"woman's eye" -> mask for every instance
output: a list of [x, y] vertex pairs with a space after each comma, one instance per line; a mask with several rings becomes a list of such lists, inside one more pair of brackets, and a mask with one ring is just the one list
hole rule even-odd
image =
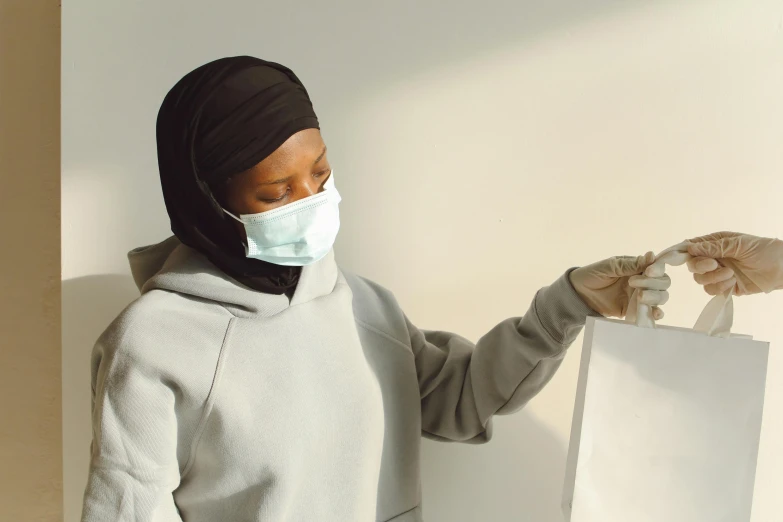
[[313, 176], [317, 178], [320, 177], [321, 177], [331, 172], [331, 169], [325, 169], [325, 170], [318, 172]]
[[287, 197], [290, 191], [290, 189], [288, 189], [283, 195], [277, 198], [260, 198], [262, 202], [267, 203], [275, 203], [281, 201]]

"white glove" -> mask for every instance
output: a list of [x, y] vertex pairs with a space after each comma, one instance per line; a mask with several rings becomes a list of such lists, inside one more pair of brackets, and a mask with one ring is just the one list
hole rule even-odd
[[720, 232], [688, 240], [688, 252], [693, 258], [687, 263], [697, 283], [703, 285], [706, 292], [711, 295], [717, 295], [733, 288], [735, 295], [745, 295], [763, 292], [768, 293], [777, 289], [783, 289], [783, 240], [767, 238], [732, 232]]
[[615, 257], [573, 270], [570, 275], [571, 283], [584, 302], [596, 312], [608, 317], [625, 317], [634, 289], [640, 289], [639, 302], [652, 306], [653, 319], [660, 320], [664, 315], [659, 306], [665, 304], [669, 296], [667, 290], [671, 284], [670, 278], [665, 274], [660, 277], [648, 277], [641, 274], [655, 261], [655, 255], [650, 251], [647, 255], [635, 257], [625, 256]]

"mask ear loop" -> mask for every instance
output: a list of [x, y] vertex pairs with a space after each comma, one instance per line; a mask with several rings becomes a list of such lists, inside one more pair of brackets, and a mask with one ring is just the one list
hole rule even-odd
[[[227, 214], [235, 220], [241, 223], [243, 223], [241, 219], [232, 213], [226, 210], [216, 196], [214, 188], [197, 174], [197, 182], [202, 189], [203, 193], [207, 195], [213, 208], [218, 209], [223, 213]], [[222, 182], [227, 185], [231, 180], [231, 176]], [[196, 168], [194, 161], [194, 169]]]
[[[223, 212], [228, 215], [235, 220], [240, 223], [244, 226], [244, 222], [236, 216], [227, 210], [221, 207], [220, 207]], [[240, 239], [243, 245], [247, 248], [247, 241], [246, 237], [240, 237]]]
[[243, 223], [242, 220], [230, 212], [225, 209], [221, 207], [221, 210], [237, 221], [241, 223]]

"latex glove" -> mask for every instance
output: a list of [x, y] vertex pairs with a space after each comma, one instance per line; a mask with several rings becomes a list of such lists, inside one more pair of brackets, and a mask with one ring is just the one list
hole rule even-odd
[[663, 312], [658, 306], [665, 304], [669, 296], [667, 290], [672, 282], [666, 274], [660, 277], [649, 277], [642, 275], [645, 269], [656, 260], [652, 251], [643, 256], [633, 257], [627, 256], [615, 257], [573, 270], [570, 275], [571, 283], [584, 302], [595, 311], [607, 317], [624, 317], [628, 311], [629, 302], [634, 289], [640, 289], [639, 302], [651, 306], [654, 319], [659, 320], [663, 318]]
[[730, 232], [721, 232], [688, 240], [688, 252], [693, 258], [687, 263], [697, 283], [703, 285], [706, 292], [711, 295], [717, 295], [733, 288], [735, 295], [746, 295], [783, 289], [783, 241], [773, 238], [758, 237], [746, 234]]

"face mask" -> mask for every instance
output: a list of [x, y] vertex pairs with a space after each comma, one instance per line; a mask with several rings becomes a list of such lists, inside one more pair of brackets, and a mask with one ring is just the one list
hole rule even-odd
[[314, 263], [326, 256], [334, 244], [340, 225], [338, 204], [342, 200], [334, 185], [334, 174], [332, 170], [322, 192], [266, 212], [255, 214], [235, 216], [224, 209], [227, 214], [243, 224], [247, 235], [246, 257], [286, 266], [302, 266]]

